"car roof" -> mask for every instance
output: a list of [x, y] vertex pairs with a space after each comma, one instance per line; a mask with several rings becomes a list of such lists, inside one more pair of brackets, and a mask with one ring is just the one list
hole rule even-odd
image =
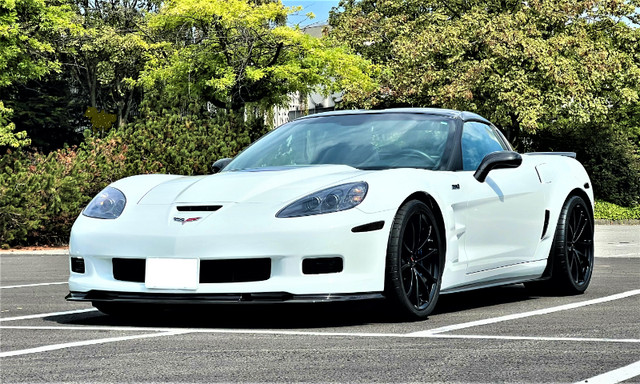
[[401, 113], [422, 114], [442, 116], [453, 118], [457, 118], [466, 121], [471, 120], [480, 121], [491, 124], [488, 120], [477, 114], [471, 112], [448, 109], [432, 108], [390, 108], [392, 109], [374, 110], [344, 110], [325, 112], [305, 116], [296, 120], [328, 116], [352, 115], [363, 114], [378, 114]]

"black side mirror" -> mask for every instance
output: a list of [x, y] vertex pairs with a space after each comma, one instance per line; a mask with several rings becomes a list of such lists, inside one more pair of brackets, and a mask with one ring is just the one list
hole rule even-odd
[[474, 178], [480, 182], [484, 182], [490, 171], [494, 169], [515, 168], [519, 167], [522, 162], [522, 158], [520, 154], [510, 151], [497, 151], [489, 154], [485, 156], [474, 174]]
[[231, 158], [225, 158], [215, 161], [212, 165], [212, 172], [213, 174], [218, 173], [224, 169], [232, 160]]

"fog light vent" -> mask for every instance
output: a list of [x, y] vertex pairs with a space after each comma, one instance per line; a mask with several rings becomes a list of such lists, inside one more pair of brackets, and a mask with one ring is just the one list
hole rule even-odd
[[81, 257], [71, 257], [71, 268], [72, 272], [77, 273], [84, 274], [85, 272], [85, 266], [84, 259]]
[[337, 273], [342, 272], [343, 268], [343, 259], [339, 257], [332, 257], [330, 258], [310, 258], [304, 259], [302, 264], [303, 274], [320, 274]]

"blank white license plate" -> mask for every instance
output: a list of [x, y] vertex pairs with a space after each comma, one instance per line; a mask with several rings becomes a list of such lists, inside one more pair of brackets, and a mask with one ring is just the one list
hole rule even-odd
[[182, 259], [160, 258], [147, 258], [146, 263], [146, 267], [145, 284], [146, 288], [163, 289], [180, 289], [197, 290], [199, 279], [199, 259]]

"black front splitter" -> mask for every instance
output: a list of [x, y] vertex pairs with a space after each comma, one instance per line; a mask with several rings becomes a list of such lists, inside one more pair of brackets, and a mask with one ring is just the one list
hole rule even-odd
[[296, 295], [284, 292], [227, 294], [190, 294], [144, 293], [101, 291], [92, 290], [88, 292], [71, 292], [66, 296], [66, 300], [73, 301], [107, 302], [161, 304], [256, 304], [279, 303], [307, 303], [338, 302], [383, 299], [383, 294], [374, 292], [347, 294], [330, 294]]

